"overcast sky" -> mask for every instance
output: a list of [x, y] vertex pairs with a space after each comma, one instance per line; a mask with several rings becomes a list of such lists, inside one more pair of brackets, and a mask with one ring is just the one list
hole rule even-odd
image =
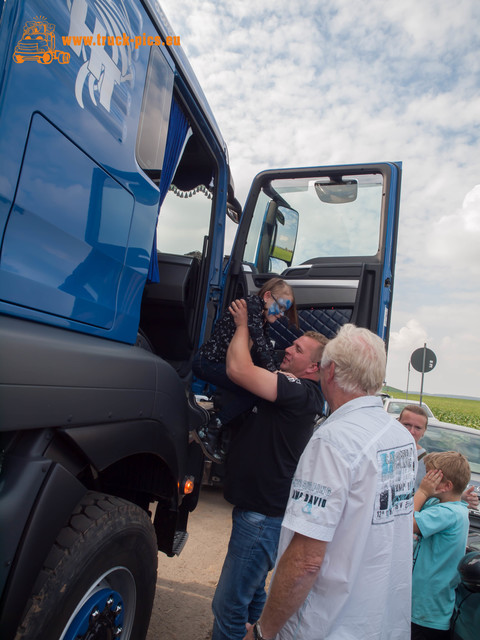
[[[425, 375], [424, 393], [479, 396], [480, 332], [480, 301], [478, 281], [480, 274], [480, 0], [304, 0], [298, 3], [291, 0], [162, 0], [161, 4], [181, 42], [200, 81], [228, 145], [238, 199], [243, 203], [254, 175], [265, 168], [391, 161], [403, 162], [402, 196], [387, 379], [387, 383], [405, 390], [410, 354], [425, 344], [437, 354], [437, 368]], [[420, 374], [411, 369], [409, 390], [420, 389]]]

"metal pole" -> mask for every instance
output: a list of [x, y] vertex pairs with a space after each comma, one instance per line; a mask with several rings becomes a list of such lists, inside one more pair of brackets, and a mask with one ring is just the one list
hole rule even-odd
[[425, 365], [426, 357], [426, 343], [424, 343], [423, 357], [422, 366], [421, 386], [420, 397], [420, 405], [422, 405], [423, 386], [424, 380]]
[[410, 373], [410, 362], [409, 360], [408, 367], [407, 379], [406, 394], [406, 399], [408, 400], [409, 381]]

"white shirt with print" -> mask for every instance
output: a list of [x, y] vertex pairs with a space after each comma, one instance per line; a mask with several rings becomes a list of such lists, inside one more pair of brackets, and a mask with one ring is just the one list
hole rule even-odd
[[295, 532], [328, 543], [321, 570], [305, 602], [277, 636], [279, 640], [404, 640], [410, 637], [411, 571], [413, 518], [413, 494], [417, 459], [415, 442], [409, 432], [385, 411], [379, 398], [368, 396], [350, 401], [334, 412], [313, 435], [300, 460], [292, 484], [290, 496], [282, 527], [278, 558], [284, 552]]

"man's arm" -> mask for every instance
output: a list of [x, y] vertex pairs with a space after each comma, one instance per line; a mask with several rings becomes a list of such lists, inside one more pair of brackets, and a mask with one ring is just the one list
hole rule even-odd
[[[305, 600], [321, 568], [327, 546], [327, 542], [314, 539], [295, 533], [289, 545], [280, 559], [274, 575], [267, 600], [259, 621], [262, 633], [265, 638], [273, 638], [280, 630], [291, 616], [298, 610]], [[254, 637], [251, 626], [247, 625], [248, 631], [244, 640], [250, 640]]]
[[249, 335], [247, 309], [246, 301], [242, 299], [234, 301], [230, 306], [229, 310], [233, 317], [236, 325], [236, 330], [228, 348], [226, 360], [226, 368], [228, 377], [235, 383], [259, 397], [274, 402], [277, 398], [277, 374], [254, 365], [249, 351]]

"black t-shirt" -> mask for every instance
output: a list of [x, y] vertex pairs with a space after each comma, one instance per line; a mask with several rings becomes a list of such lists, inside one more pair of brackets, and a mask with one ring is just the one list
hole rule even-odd
[[260, 399], [253, 410], [237, 426], [233, 427], [226, 464], [226, 472], [224, 480], [224, 493], [226, 500], [238, 507], [274, 517], [283, 516], [288, 499], [291, 481], [300, 457], [312, 434], [315, 417], [321, 414], [323, 409], [323, 399], [319, 384], [310, 380], [293, 378], [279, 373], [277, 385], [277, 399], [274, 403]]

